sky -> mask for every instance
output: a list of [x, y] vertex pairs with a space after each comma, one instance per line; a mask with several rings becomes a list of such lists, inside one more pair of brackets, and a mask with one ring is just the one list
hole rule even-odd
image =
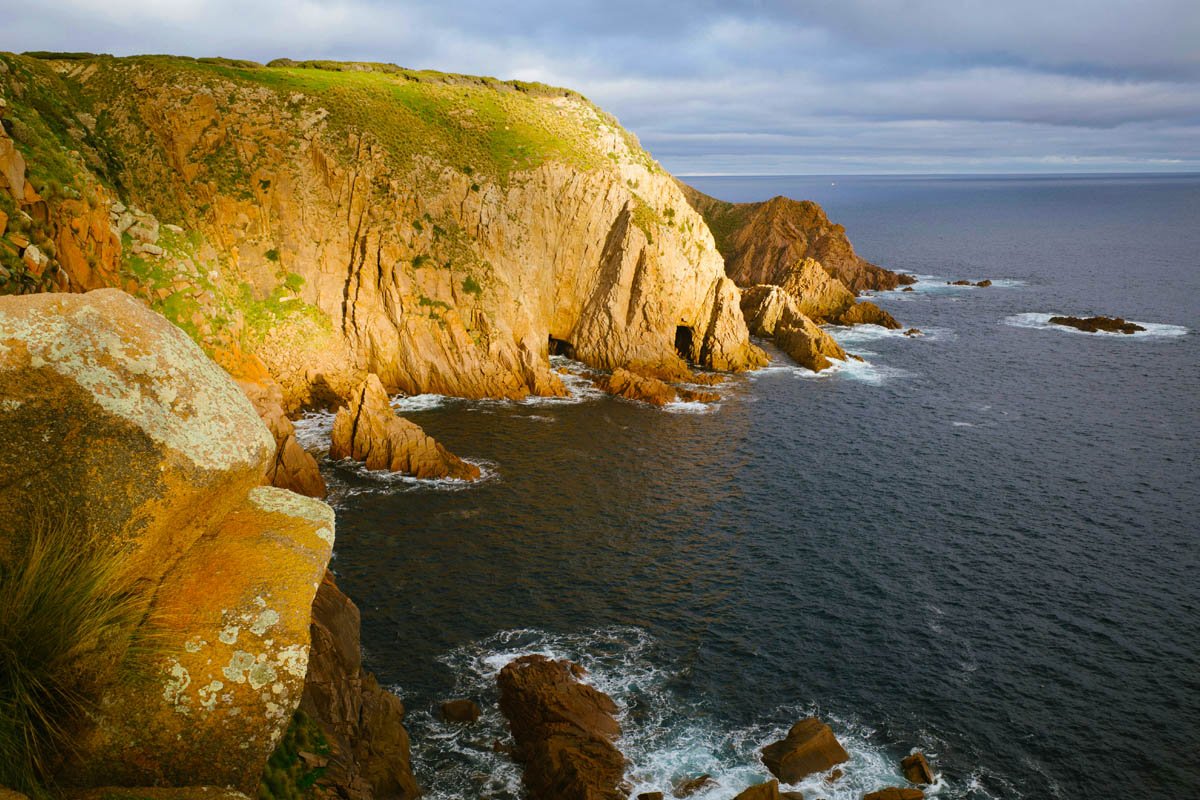
[[224, 56], [265, 62], [278, 57], [382, 61], [413, 67], [536, 81], [574, 88], [616, 115], [669, 170], [678, 174], [786, 174], [1200, 171], [1200, 0], [613, 0], [590, 2], [407, 0], [0, 0], [0, 51], [44, 50]]

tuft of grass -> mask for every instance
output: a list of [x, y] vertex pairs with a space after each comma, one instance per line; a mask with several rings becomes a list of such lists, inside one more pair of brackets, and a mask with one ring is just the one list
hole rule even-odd
[[258, 795], [259, 800], [299, 800], [313, 796], [313, 789], [317, 781], [326, 772], [326, 767], [310, 763], [311, 756], [317, 756], [317, 762], [327, 759], [331, 751], [327, 741], [317, 723], [301, 711], [296, 710], [287, 730], [269, 759], [260, 780]]
[[141, 620], [144, 606], [127, 581], [118, 551], [89, 537], [84, 526], [63, 515], [42, 512], [32, 515], [26, 527], [27, 539], [8, 564], [0, 565], [0, 784], [33, 794], [43, 791], [58, 760], [70, 750], [73, 735], [94, 706], [98, 690], [97, 667], [106, 648], [130, 636]]

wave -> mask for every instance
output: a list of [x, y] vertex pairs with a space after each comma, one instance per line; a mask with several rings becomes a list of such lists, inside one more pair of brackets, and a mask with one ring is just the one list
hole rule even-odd
[[[828, 380], [843, 379], [878, 386], [892, 380], [912, 377], [913, 373], [897, 367], [852, 359], [844, 361], [833, 360], [830, 368], [817, 372], [813, 371], [789, 361], [776, 361], [767, 366], [748, 373], [750, 381], [756, 381], [762, 376], [785, 373], [807, 380]], [[875, 355], [862, 350], [860, 354]]]
[[[991, 284], [988, 288], [971, 285], [954, 285], [953, 281], [963, 278], [921, 274], [913, 274], [917, 279], [916, 283], [879, 292], [866, 292], [863, 296], [872, 296], [880, 299], [895, 300], [912, 300], [933, 295], [955, 294], [986, 289], [1009, 289], [1018, 288], [1028, 285], [1024, 280], [1009, 278], [991, 278]], [[984, 278], [973, 277], [968, 279], [974, 282]], [[909, 287], [913, 291], [905, 291]]]
[[[509, 740], [508, 725], [497, 709], [496, 674], [512, 659], [531, 653], [577, 661], [589, 672], [586, 681], [615, 699], [623, 734], [617, 745], [628, 760], [627, 777], [633, 786], [630, 796], [658, 790], [669, 796], [676, 783], [708, 773], [716, 784], [692, 796], [699, 800], [726, 800], [748, 786], [771, 778], [758, 756], [762, 747], [783, 737], [794, 720], [816, 713], [829, 723], [850, 755], [850, 761], [840, 767], [846, 775], [830, 786], [819, 774], [787, 788], [830, 800], [859, 800], [866, 793], [887, 786], [906, 785], [898, 765], [903, 754], [880, 745], [872, 728], [858, 721], [802, 704], [780, 706], [770, 713], [773, 722], [741, 727], [723, 724], [704, 700], [685, 700], [672, 688], [679, 676], [660, 662], [655, 643], [642, 628], [618, 625], [575, 636], [526, 629], [506, 631], [453, 650], [439, 659], [456, 678], [452, 696], [475, 698], [484, 710], [480, 721], [470, 727], [442, 722], [433, 708], [409, 707], [408, 724], [412, 734], [414, 766], [430, 800], [485, 796], [501, 800], [519, 799], [521, 770], [510, 758], [493, 750], [492, 742]], [[951, 785], [941, 775], [926, 796], [983, 797], [976, 787]], [[938, 744], [927, 740], [925, 751], [937, 762]]]
[[1049, 323], [1051, 316], [1060, 316], [1060, 312], [1048, 313], [1032, 312], [1012, 315], [1003, 319], [1002, 323], [1012, 327], [1047, 330], [1051, 329], [1067, 333], [1089, 336], [1100, 336], [1119, 339], [1142, 339], [1175, 338], [1187, 335], [1190, 331], [1184, 326], [1128, 320], [1147, 329], [1130, 334], [1101, 331], [1093, 334], [1068, 326]]

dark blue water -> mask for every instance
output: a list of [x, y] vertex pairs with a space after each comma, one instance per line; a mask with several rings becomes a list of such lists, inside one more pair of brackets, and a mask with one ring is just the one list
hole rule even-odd
[[[435, 701], [463, 692], [494, 702], [493, 672], [514, 653], [535, 650], [582, 658], [624, 706], [625, 747], [638, 790], [667, 789], [672, 779], [712, 771], [725, 786], [705, 797], [727, 798], [763, 775], [754, 751], [803, 713], [820, 712], [849, 745], [855, 759], [837, 787], [805, 783], [806, 797], [849, 798], [898, 780], [897, 759], [917, 746], [934, 756], [943, 798], [1197, 797], [1200, 785], [1200, 336], [1200, 177], [694, 179], [701, 190], [732, 201], [782, 194], [818, 200], [872, 262], [927, 276], [916, 292], [883, 294], [877, 301], [928, 336], [910, 339], [868, 327], [838, 334], [870, 363], [817, 379], [779, 359], [775, 368], [732, 382], [715, 414], [669, 413], [607, 398], [569, 404], [485, 404], [435, 400], [408, 415], [458, 453], [489, 464], [493, 477], [468, 490], [412, 483], [385, 485], [327, 467], [341, 495], [336, 567], [343, 588], [362, 605], [368, 666], [407, 699], [420, 781], [438, 797], [512, 797], [519, 772], [489, 748], [504, 726], [493, 710], [473, 732], [447, 729], [428, 713]], [[1143, 337], [1094, 336], [1046, 327], [1045, 314], [1113, 313], [1159, 326]], [[944, 280], [997, 279], [990, 289], [947, 289]]]

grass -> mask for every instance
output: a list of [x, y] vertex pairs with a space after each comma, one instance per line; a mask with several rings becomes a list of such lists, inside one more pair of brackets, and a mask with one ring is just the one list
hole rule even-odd
[[57, 758], [70, 750], [72, 733], [95, 705], [94, 665], [97, 656], [113, 638], [129, 634], [139, 623], [143, 607], [124, 579], [117, 551], [91, 540], [82, 526], [70, 518], [45, 512], [32, 516], [27, 526], [28, 539], [11, 563], [0, 567], [0, 784], [34, 794], [45, 789]]
[[327, 758], [331, 749], [318, 725], [300, 710], [294, 714], [287, 730], [268, 761], [261, 779], [258, 792], [258, 800], [301, 800], [312, 796], [315, 783], [324, 773], [327, 768], [320, 766], [309, 766], [301, 754], [308, 753]]

